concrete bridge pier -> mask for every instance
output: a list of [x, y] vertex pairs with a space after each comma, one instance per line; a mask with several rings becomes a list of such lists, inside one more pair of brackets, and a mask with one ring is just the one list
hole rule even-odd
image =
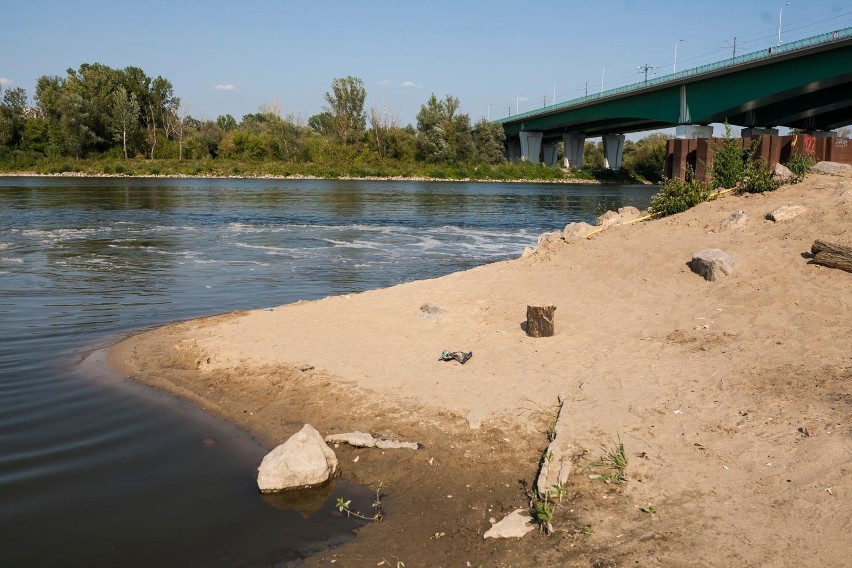
[[558, 143], [554, 142], [548, 143], [542, 143], [542, 154], [544, 163], [548, 166], [555, 166], [557, 162], [558, 156]]
[[506, 156], [507, 160], [511, 163], [518, 163], [521, 159], [521, 148], [519, 139], [507, 139], [506, 144]]
[[604, 154], [604, 168], [616, 170], [622, 167], [623, 152], [625, 136], [617, 134], [604, 134], [602, 138]]
[[534, 163], [539, 163], [540, 159], [542, 141], [543, 137], [543, 132], [519, 131], [521, 154], [521, 161], [526, 161]]
[[569, 168], [582, 169], [583, 165], [583, 156], [585, 140], [585, 134], [577, 133], [563, 133], [564, 153], [564, 167]]
[[713, 127], [711, 126], [682, 124], [677, 126], [675, 136], [679, 139], [692, 139], [713, 138]]
[[758, 137], [764, 135], [779, 136], [779, 129], [775, 128], [750, 127], [741, 129], [741, 137], [745, 138], [752, 137]]

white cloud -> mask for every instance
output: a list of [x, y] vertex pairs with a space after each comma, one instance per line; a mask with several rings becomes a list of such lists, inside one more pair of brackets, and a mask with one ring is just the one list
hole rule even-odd
[[10, 79], [5, 77], [0, 77], [0, 86], [9, 84], [13, 83], [13, 80]]
[[379, 84], [385, 86], [390, 85], [394, 82], [390, 79], [385, 79], [380, 81], [379, 80]]
[[239, 88], [232, 84], [218, 84], [213, 87], [214, 90], [228, 91], [239, 92]]
[[408, 81], [401, 82], [400, 87], [405, 88], [422, 88], [422, 85], [416, 84], [415, 82], [407, 80]]

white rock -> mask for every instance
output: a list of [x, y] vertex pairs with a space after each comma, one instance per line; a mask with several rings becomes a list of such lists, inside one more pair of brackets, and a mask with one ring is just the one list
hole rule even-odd
[[773, 167], [772, 172], [772, 178], [777, 181], [782, 183], [786, 183], [792, 181], [795, 177], [792, 171], [781, 163], [778, 163]]
[[370, 433], [358, 432], [354, 432], [335, 434], [329, 435], [325, 437], [325, 442], [330, 443], [345, 443], [357, 447], [369, 447], [371, 448], [376, 446], [376, 440]]
[[564, 239], [569, 240], [567, 239], [583, 238], [594, 230], [593, 226], [584, 222], [574, 222], [566, 225], [562, 233]]
[[847, 175], [852, 173], [852, 165], [834, 162], [822, 161], [811, 167], [809, 172], [814, 174], [837, 175]]
[[537, 244], [537, 250], [542, 247], [547, 248], [552, 245], [557, 243], [562, 240], [562, 232], [558, 231], [551, 232], [545, 233], [538, 237]]
[[264, 457], [259, 467], [257, 482], [261, 493], [275, 492], [283, 490], [316, 486], [326, 482], [337, 469], [338, 462], [333, 450], [326, 445], [318, 431], [307, 423], [303, 428]]
[[642, 212], [637, 208], [633, 206], [626, 206], [618, 209], [618, 213], [620, 217], [620, 223], [624, 223], [638, 218], [642, 216]]
[[376, 439], [376, 447], [382, 449], [412, 449], [416, 450], [421, 447], [419, 443], [413, 442], [404, 442], [396, 440], [386, 439]]
[[720, 230], [726, 230], [737, 229], [742, 228], [746, 224], [748, 220], [748, 216], [742, 211], [738, 211], [733, 213], [725, 220], [720, 224]]
[[621, 221], [621, 217], [618, 212], [612, 211], [608, 211], [597, 218], [595, 225], [604, 227], [619, 224]]
[[729, 254], [719, 249], [704, 249], [704, 250], [694, 253], [691, 260], [688, 265], [692, 271], [710, 281], [715, 281], [718, 275], [730, 275], [733, 271], [735, 267], [735, 262]]
[[530, 247], [526, 246], [528, 247], [525, 247], [523, 252], [521, 256], [521, 258], [526, 258], [534, 254], [535, 250]]
[[805, 212], [806, 211], [805, 207], [797, 205], [785, 205], [767, 214], [766, 218], [772, 221], [777, 222], [791, 219]]
[[490, 529], [484, 533], [484, 538], [519, 538], [524, 536], [536, 528], [528, 511], [521, 509], [517, 509], [495, 524]]

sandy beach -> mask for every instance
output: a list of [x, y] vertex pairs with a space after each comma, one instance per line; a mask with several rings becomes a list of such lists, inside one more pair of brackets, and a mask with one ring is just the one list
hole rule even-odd
[[[847, 566], [852, 552], [852, 295], [852, 273], [813, 264], [809, 252], [816, 239], [852, 245], [852, 177], [809, 175], [804, 181], [764, 195], [726, 195], [673, 217], [608, 228], [590, 237], [549, 244], [532, 255], [434, 279], [374, 291], [172, 324], [131, 337], [110, 348], [110, 363], [129, 376], [182, 397], [249, 430], [271, 449], [308, 422], [324, 434], [359, 430], [423, 443], [418, 451], [336, 448], [343, 476], [362, 484], [385, 483], [386, 520], [363, 527], [354, 542], [307, 558], [305, 566], [762, 566]], [[532, 485], [560, 394], [568, 399], [568, 429], [577, 456], [564, 500], [555, 509], [554, 534], [531, 533], [522, 539], [483, 540], [491, 520], [529, 505], [524, 485]], [[737, 269], [730, 275], [708, 283], [686, 266], [694, 251], [718, 247], [733, 256]], [[619, 485], [592, 479], [603, 452], [618, 439], [625, 445], [628, 481]], [[522, 330], [527, 305], [556, 305], [556, 336], [532, 339]], [[805, 213], [777, 224], [764, 216], [782, 205], [803, 205]], [[444, 349], [474, 352], [467, 364], [437, 360]], [[737, 210], [749, 216], [744, 227], [722, 230], [721, 223]]]

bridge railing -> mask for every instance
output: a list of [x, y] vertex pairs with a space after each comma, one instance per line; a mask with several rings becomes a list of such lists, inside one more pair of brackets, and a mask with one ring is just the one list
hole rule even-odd
[[640, 82], [606, 90], [602, 92], [584, 96], [498, 119], [492, 122], [499, 123], [512, 122], [517, 120], [571, 107], [617, 95], [684, 79], [764, 59], [770, 59], [782, 54], [786, 54], [811, 48], [820, 45], [852, 37], [852, 26], [842, 29], [813, 36], [778, 46], [773, 46], [769, 49], [756, 51], [721, 61], [712, 63]]

